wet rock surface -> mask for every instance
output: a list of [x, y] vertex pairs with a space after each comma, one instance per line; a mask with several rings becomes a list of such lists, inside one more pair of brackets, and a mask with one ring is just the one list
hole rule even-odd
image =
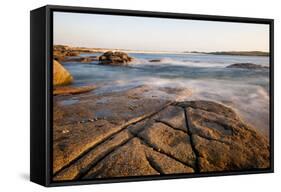
[[169, 95], [171, 90], [161, 90], [166, 97], [155, 96], [153, 90], [146, 86], [140, 86], [125, 91], [97, 94], [93, 92], [76, 95], [60, 95], [54, 97], [53, 159], [53, 179], [57, 181], [62, 180], [105, 178], [115, 177], [153, 175], [218, 171], [230, 171], [269, 167], [269, 145], [268, 140], [253, 128], [242, 121], [232, 109], [221, 104], [209, 101], [195, 101], [175, 102], [175, 95]]
[[236, 64], [232, 64], [226, 67], [227, 68], [234, 68], [249, 69], [269, 69], [269, 67], [256, 64], [250, 63], [234, 63]]
[[82, 86], [78, 87], [72, 86], [58, 86], [53, 88], [53, 95], [61, 95], [78, 94], [88, 92], [89, 92], [95, 89], [97, 87], [94, 85], [90, 86]]

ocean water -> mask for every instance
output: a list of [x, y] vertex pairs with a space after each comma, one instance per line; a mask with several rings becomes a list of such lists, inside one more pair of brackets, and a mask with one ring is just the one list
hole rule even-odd
[[[265, 66], [269, 66], [269, 57], [251, 56], [234, 56], [201, 54], [164, 54], [130, 53], [128, 54], [136, 59], [128, 66], [119, 66], [99, 65], [97, 61], [92, 62], [88, 64], [75, 62], [67, 62], [62, 64], [69, 70], [75, 79], [74, 85], [100, 84], [104, 85], [103, 91], [119, 91], [141, 85], [146, 85], [158, 87], [183, 88], [191, 91], [193, 95], [182, 95], [181, 100], [193, 100], [202, 99], [220, 102], [235, 109], [246, 122], [254, 126], [268, 137], [269, 131], [269, 69], [242, 69], [226, 68], [226, 66], [236, 63], [252, 63]], [[160, 59], [160, 62], [149, 62], [153, 59]], [[84, 56], [97, 55], [101, 54], [84, 54]]]

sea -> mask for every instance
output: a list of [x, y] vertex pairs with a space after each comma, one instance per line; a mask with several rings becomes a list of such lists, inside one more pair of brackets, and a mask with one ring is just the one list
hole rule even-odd
[[[74, 77], [74, 85], [78, 86], [95, 84], [104, 85], [104, 91], [121, 91], [142, 85], [146, 85], [158, 87], [181, 88], [192, 91], [192, 95], [183, 95], [182, 100], [209, 100], [222, 103], [233, 108], [240, 116], [245, 121], [257, 129], [266, 136], [269, 136], [270, 109], [269, 105], [270, 99], [270, 72], [268, 68], [256, 69], [226, 68], [228, 66], [235, 63], [253, 63], [269, 67], [270, 61], [269, 57], [263, 56], [242, 56], [218, 55], [195, 53], [128, 53], [132, 57], [136, 59], [127, 66], [120, 66], [102, 65], [95, 61], [90, 63], [68, 62], [63, 63]], [[81, 56], [100, 56], [102, 53], [96, 53], [90, 54], [81, 54]], [[157, 62], [150, 62], [155, 59], [161, 61]]]

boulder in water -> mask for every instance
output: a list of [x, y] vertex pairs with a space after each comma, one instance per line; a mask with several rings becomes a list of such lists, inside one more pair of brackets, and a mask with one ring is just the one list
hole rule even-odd
[[58, 61], [54, 60], [53, 61], [53, 85], [56, 86], [61, 85], [65, 85], [69, 84], [73, 81], [73, 77], [72, 76]]
[[117, 52], [119, 51], [114, 52], [112, 51], [108, 51], [103, 54], [103, 55], [99, 57], [99, 62], [102, 64], [119, 65], [125, 65], [133, 60], [134, 59], [127, 54], [123, 52]]

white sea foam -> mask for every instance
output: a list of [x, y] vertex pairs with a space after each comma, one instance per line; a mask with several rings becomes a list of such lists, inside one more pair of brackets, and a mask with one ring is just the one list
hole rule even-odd
[[[195, 80], [177, 79], [149, 78], [138, 78], [133, 81], [123, 80], [118, 81], [116, 86], [126, 86], [130, 85], [130, 87], [134, 86], [145, 85], [150, 86], [156, 90], [160, 88], [179, 88], [183, 90], [177, 93], [176, 97], [178, 101], [189, 100], [209, 100], [222, 103], [231, 107], [240, 115], [242, 119], [251, 124], [262, 132], [266, 135], [270, 134], [269, 133], [269, 95], [267, 91], [262, 87], [257, 85], [241, 84], [229, 80], [199, 79]], [[161, 92], [156, 92], [160, 96]]]
[[217, 63], [211, 62], [204, 62], [192, 61], [180, 60], [169, 58], [163, 58], [158, 62], [150, 62], [150, 60], [146, 59], [136, 59], [132, 62], [130, 64], [131, 66], [140, 65], [174, 65], [178, 66], [195, 67], [205, 67], [212, 68], [210, 67], [223, 68], [225, 67], [229, 64], [223, 63], [215, 62]]
[[[226, 66], [235, 63], [251, 63], [268, 65], [268, 59], [261, 57], [218, 56], [214, 55], [198, 55], [144, 54], [130, 54], [135, 58], [129, 67], [117, 66], [74, 64], [66, 65], [74, 77], [76, 84], [93, 83], [102, 83], [106, 85], [96, 91], [102, 92], [124, 91], [142, 85], [150, 86], [156, 90], [154, 93], [164, 97], [168, 95], [158, 88], [179, 88], [184, 90], [176, 93], [178, 94], [174, 97], [178, 100], [210, 100], [223, 103], [235, 109], [246, 120], [268, 135], [269, 125], [269, 98], [268, 91], [269, 81], [268, 70], [249, 70], [225, 69]], [[160, 59], [160, 62], [151, 62], [152, 59]], [[174, 92], [168, 91], [171, 96]]]

